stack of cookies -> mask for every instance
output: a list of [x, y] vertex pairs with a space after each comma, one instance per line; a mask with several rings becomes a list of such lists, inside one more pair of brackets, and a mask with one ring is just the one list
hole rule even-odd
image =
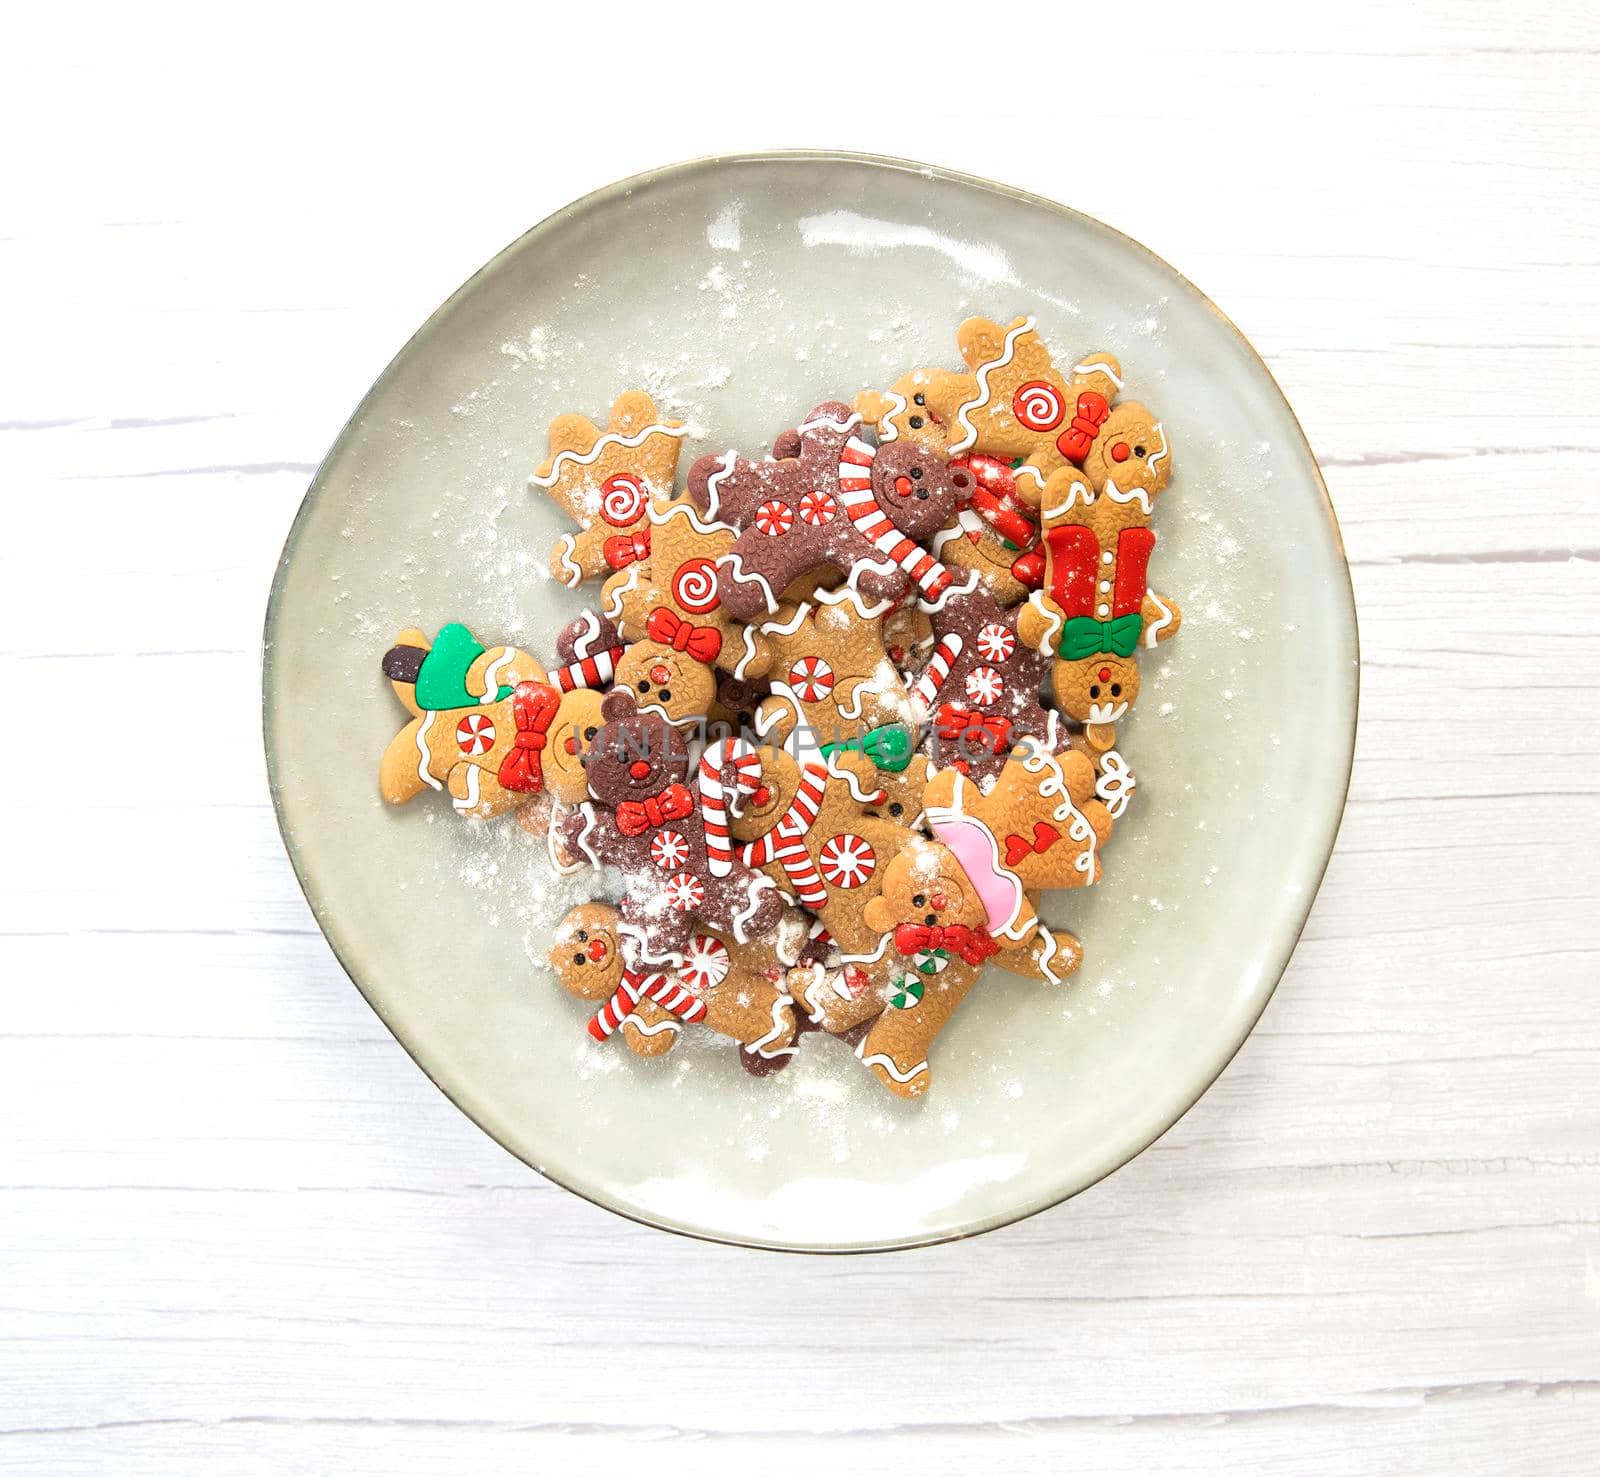
[[604, 429], [578, 414], [551, 423], [550, 454], [529, 480], [577, 525], [551, 552], [551, 573], [571, 586], [602, 579], [593, 608], [563, 629], [548, 663], [450, 623], [432, 637], [407, 629], [383, 658], [383, 671], [412, 717], [381, 760], [381, 792], [393, 804], [439, 789], [461, 815], [482, 820], [515, 809], [563, 873], [621, 871], [621, 903], [584, 902], [561, 922], [549, 957], [560, 984], [596, 1007], [586, 1029], [600, 1043], [616, 1035], [638, 1056], [662, 1056], [694, 1024], [731, 1037], [755, 1076], [785, 1065], [808, 1030], [843, 1037], [891, 1094], [927, 1092], [933, 1041], [988, 965], [1058, 983], [1081, 964], [1079, 940], [1038, 920], [1037, 893], [1097, 883], [1106, 846], [1136, 787], [1115, 732], [1139, 694], [1139, 653], [1178, 631], [1177, 606], [1147, 586], [1154, 506], [1172, 471], [1162, 423], [1123, 392], [1119, 362], [1103, 352], [1060, 364], [1027, 318], [1004, 325], [975, 317], [957, 332], [964, 370], [917, 368], [886, 389], [816, 406], [760, 455], [704, 454], [677, 480], [684, 431], [638, 390], [620, 396]]

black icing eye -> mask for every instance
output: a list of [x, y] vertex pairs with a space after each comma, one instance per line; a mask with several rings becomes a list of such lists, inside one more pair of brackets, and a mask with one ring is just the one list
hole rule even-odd
[[597, 727], [591, 726], [584, 729], [583, 736], [586, 742], [592, 742], [597, 734]]
[[925, 406], [925, 396], [921, 393], [916, 393], [913, 398], [915, 404], [919, 406]]
[[924, 474], [921, 467], [913, 466], [909, 471], [909, 475], [912, 480], [920, 480]]
[[913, 416], [909, 418], [908, 425], [913, 429], [919, 429], [923, 426], [924, 422], [923, 418], [919, 416]]
[[641, 679], [637, 684], [638, 690], [642, 693], [648, 693], [650, 690], [650, 685], [647, 680]]
[[1089, 689], [1089, 694], [1092, 699], [1098, 699], [1100, 692], [1099, 684], [1092, 684]]
[[587, 941], [588, 937], [587, 931], [583, 929], [579, 929], [576, 934], [577, 941], [583, 942]]
[[670, 702], [672, 695], [669, 689], [664, 688], [659, 691], [658, 695], [661, 702], [666, 703]]
[[741, 710], [737, 716], [738, 723], [741, 728], [748, 727], [752, 722], [752, 714], [746, 711]]
[[585, 954], [580, 952], [574, 954], [573, 961], [575, 965], [582, 966], [586, 964], [587, 960]]
[[1115, 683], [1111, 685], [1110, 692], [1112, 697], [1120, 697], [1122, 688], [1120, 684]]
[[1146, 455], [1146, 448], [1141, 445], [1136, 445], [1134, 449], [1135, 455], [1140, 458], [1144, 458]]
[[904, 806], [899, 802], [892, 802], [889, 806], [889, 811], [892, 816], [898, 817], [903, 814]]
[[925, 904], [925, 896], [921, 894], [917, 894], [911, 899], [913, 908], [922, 908]]

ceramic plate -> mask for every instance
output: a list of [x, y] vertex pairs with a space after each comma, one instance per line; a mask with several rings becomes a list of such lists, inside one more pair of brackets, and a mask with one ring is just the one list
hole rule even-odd
[[[1267, 369], [1229, 321], [1175, 270], [1127, 238], [1071, 210], [978, 180], [887, 159], [813, 154], [716, 159], [674, 167], [603, 189], [542, 222], [478, 273], [406, 345], [353, 416], [316, 477], [290, 534], [267, 612], [263, 698], [271, 781], [285, 842], [320, 927], [367, 1000], [434, 1081], [485, 1130], [543, 1174], [600, 1205], [668, 1230], [769, 1247], [838, 1251], [912, 1246], [1009, 1223], [1078, 1192], [1143, 1149], [1192, 1105], [1242, 1043], [1288, 961], [1334, 842], [1351, 762], [1358, 677], [1354, 604], [1336, 525], [1305, 437]], [[928, 1097], [892, 1100], [840, 1043], [810, 1036], [791, 1068], [763, 1082], [747, 1078], [725, 1040], [687, 1031], [670, 1058], [650, 1063], [585, 1036], [589, 1006], [562, 993], [540, 961], [552, 927], [584, 882], [552, 879], [541, 848], [514, 823], [464, 824], [431, 792], [399, 811], [378, 799], [376, 762], [405, 716], [379, 675], [379, 659], [401, 628], [463, 620], [484, 638], [549, 654], [555, 632], [595, 593], [566, 591], [542, 573], [561, 518], [525, 485], [555, 414], [578, 409], [600, 419], [617, 391], [640, 384], [695, 430], [682, 459], [734, 445], [756, 454], [812, 405], [956, 356], [955, 325], [970, 315], [1032, 315], [1059, 354], [1106, 348], [1121, 358], [1129, 393], [1158, 409], [1172, 442], [1176, 476], [1159, 509], [1154, 581], [1185, 607], [1179, 639], [1145, 656], [1142, 700], [1118, 734], [1141, 788], [1108, 849], [1102, 886], [1047, 896], [1046, 918], [1081, 935], [1087, 960], [1071, 984], [1055, 988], [991, 971], [937, 1042]]]

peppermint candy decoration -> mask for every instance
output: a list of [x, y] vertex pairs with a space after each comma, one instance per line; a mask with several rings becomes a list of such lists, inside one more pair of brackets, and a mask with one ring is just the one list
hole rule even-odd
[[893, 981], [892, 987], [893, 991], [888, 1000], [888, 1008], [893, 1009], [907, 1009], [921, 1001], [925, 990], [923, 982], [911, 976], [901, 976]]
[[697, 910], [704, 901], [705, 893], [704, 885], [699, 878], [688, 872], [680, 872], [668, 880], [665, 886], [665, 894], [670, 906], [678, 911], [691, 912]]
[[828, 523], [836, 516], [838, 509], [837, 499], [832, 495], [822, 490], [812, 490], [803, 495], [799, 503], [799, 516], [806, 525], [818, 526]]
[[722, 982], [729, 972], [730, 960], [726, 946], [719, 940], [708, 935], [696, 934], [685, 952], [685, 962], [679, 973], [680, 980], [692, 990], [699, 993]]
[[652, 839], [650, 849], [652, 860], [657, 867], [666, 870], [681, 866], [688, 858], [688, 843], [680, 832], [670, 829], [661, 829]]
[[1046, 380], [1034, 380], [1025, 383], [1018, 388], [1013, 397], [1013, 411], [1019, 423], [1032, 432], [1046, 432], [1058, 425], [1064, 417], [1065, 407], [1059, 391]]
[[644, 512], [647, 500], [646, 490], [638, 478], [630, 473], [618, 473], [607, 479], [601, 487], [600, 514], [605, 522], [616, 527], [627, 527], [637, 522]]
[[788, 680], [798, 699], [803, 702], [817, 702], [825, 699], [835, 682], [832, 668], [824, 659], [814, 656], [806, 656], [797, 660], [789, 671]]
[[1006, 661], [1016, 652], [1016, 638], [1014, 632], [1004, 624], [992, 622], [982, 626], [976, 634], [975, 643], [978, 654], [992, 661]]
[[861, 886], [873, 875], [876, 867], [875, 851], [863, 837], [850, 833], [842, 833], [827, 840], [819, 850], [819, 868], [824, 878], [830, 885], [848, 890]]
[[777, 537], [788, 531], [794, 521], [794, 514], [786, 504], [778, 500], [770, 500], [757, 508], [754, 518], [754, 526], [762, 533], [768, 536]]
[[480, 756], [489, 750], [495, 742], [496, 734], [495, 726], [487, 716], [475, 713], [463, 718], [458, 724], [456, 730], [456, 740], [462, 752], [470, 756]]
[[931, 977], [941, 973], [948, 966], [950, 959], [948, 952], [942, 949], [919, 951], [913, 958], [913, 967], [920, 975]]
[[978, 666], [965, 679], [965, 689], [968, 699], [980, 707], [990, 706], [1000, 698], [1003, 690], [1002, 676], [993, 668], [988, 666]]
[[701, 614], [716, 608], [720, 604], [716, 586], [716, 568], [711, 560], [702, 558], [688, 560], [679, 567], [673, 578], [672, 593], [676, 602], [684, 611], [694, 614]]

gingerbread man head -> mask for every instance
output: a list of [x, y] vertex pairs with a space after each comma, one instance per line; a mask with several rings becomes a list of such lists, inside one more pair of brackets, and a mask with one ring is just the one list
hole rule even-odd
[[[431, 642], [416, 628], [404, 631], [383, 658], [382, 671], [413, 718], [387, 748], [380, 764], [380, 792], [390, 804], [406, 803], [426, 787], [447, 792], [457, 813], [481, 819], [504, 812], [545, 791], [547, 784], [545, 761], [551, 727], [560, 723], [566, 698], [534, 659], [512, 647], [485, 648], [464, 625], [450, 622]], [[582, 699], [569, 708], [566, 721], [576, 720]]]
[[657, 793], [670, 785], [682, 783], [688, 772], [690, 759], [687, 741], [679, 729], [659, 715], [639, 711], [632, 693], [618, 688], [605, 695], [601, 705], [602, 725], [583, 755], [588, 790], [593, 797], [613, 808]]

